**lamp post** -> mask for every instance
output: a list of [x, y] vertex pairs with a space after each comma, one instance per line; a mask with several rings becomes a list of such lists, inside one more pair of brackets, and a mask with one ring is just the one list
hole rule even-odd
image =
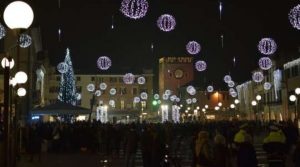
[[251, 103], [251, 104], [253, 108], [253, 114], [255, 114], [254, 111], [254, 107], [257, 106], [257, 103], [254, 99]]
[[295, 102], [295, 113], [294, 111], [295, 115], [295, 120], [299, 119], [298, 118], [297, 109], [297, 97], [295, 95], [291, 95], [290, 94], [289, 99], [291, 102]]
[[[262, 99], [261, 95], [257, 95], [256, 97], [257, 105], [257, 109], [258, 107], [257, 111], [260, 115], [261, 114], [260, 111], [260, 100]], [[257, 113], [256, 112], [256, 114], [257, 114]], [[257, 115], [256, 116], [257, 118]]]
[[[25, 29], [29, 28], [33, 21], [34, 15], [31, 7], [26, 3], [22, 1], [14, 1], [9, 4], [5, 9], [3, 15], [4, 21], [9, 28], [13, 30], [16, 30]], [[9, 106], [9, 78], [10, 68], [9, 70], [10, 65], [5, 63], [8, 66], [5, 66], [4, 71], [4, 112], [5, 116], [4, 120], [5, 124], [4, 128], [5, 130], [4, 136], [5, 142], [5, 153], [4, 166], [6, 167], [10, 167], [11, 165], [15, 165], [15, 162], [14, 164], [10, 164], [9, 151], [9, 120], [9, 112]], [[20, 59], [19, 58], [20, 56], [19, 47], [17, 47], [17, 70], [19, 70]], [[17, 39], [19, 45], [19, 36], [17, 33]], [[9, 62], [10, 62], [11, 58], [8, 58]]]

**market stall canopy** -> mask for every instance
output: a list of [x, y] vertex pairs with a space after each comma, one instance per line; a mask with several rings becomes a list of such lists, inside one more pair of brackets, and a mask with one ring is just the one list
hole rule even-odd
[[41, 107], [43, 106], [39, 106], [31, 110], [31, 114], [34, 115], [70, 115], [79, 115], [90, 114], [91, 112], [91, 110], [82, 107], [76, 106], [74, 106], [70, 104], [61, 102], [58, 102], [48, 105]]

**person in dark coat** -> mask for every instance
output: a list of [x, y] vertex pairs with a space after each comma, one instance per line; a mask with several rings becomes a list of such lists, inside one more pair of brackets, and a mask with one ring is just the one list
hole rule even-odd
[[293, 155], [294, 166], [296, 167], [300, 167], [300, 157], [299, 159], [300, 155], [300, 138], [297, 143], [296, 148]]
[[138, 140], [138, 135], [136, 129], [135, 124], [131, 124], [130, 127], [130, 128], [127, 134], [127, 138], [126, 151], [126, 167], [130, 167], [134, 166], [135, 156], [137, 150]]
[[241, 143], [240, 142], [238, 147], [239, 147], [237, 151], [237, 166], [240, 167], [257, 167], [258, 163], [256, 156], [256, 152], [254, 147], [251, 142], [251, 140], [252, 140], [250, 135], [245, 135], [245, 141]]
[[42, 139], [40, 134], [38, 130], [36, 125], [34, 124], [33, 123], [29, 129], [28, 134], [28, 151], [30, 155], [30, 161], [31, 163], [34, 159], [34, 156], [37, 155], [38, 155], [39, 161], [41, 160], [41, 145]]
[[214, 139], [214, 152], [213, 150], [214, 156], [214, 160], [213, 162], [215, 167], [230, 167], [230, 160], [229, 151], [227, 147], [226, 146], [226, 142], [225, 137], [220, 134], [217, 134]]

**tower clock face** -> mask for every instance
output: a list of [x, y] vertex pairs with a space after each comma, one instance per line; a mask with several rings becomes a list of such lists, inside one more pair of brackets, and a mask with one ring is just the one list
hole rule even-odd
[[183, 70], [179, 69], [176, 69], [175, 72], [175, 78], [177, 79], [181, 79], [183, 76]]

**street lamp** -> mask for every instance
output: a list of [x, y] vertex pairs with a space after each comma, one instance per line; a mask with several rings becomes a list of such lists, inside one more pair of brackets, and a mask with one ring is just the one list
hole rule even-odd
[[205, 109], [208, 109], [209, 106], [207, 105], [205, 105]]
[[[22, 1], [14, 1], [7, 6], [4, 11], [3, 16], [5, 24], [11, 29], [16, 30], [29, 28], [33, 21], [34, 15], [31, 7], [26, 3]], [[4, 155], [6, 156], [4, 160], [4, 167], [8, 167], [15, 164], [10, 164], [9, 157], [9, 142], [10, 144], [9, 135], [9, 112], [9, 88], [10, 68], [12, 68], [14, 63], [13, 64], [10, 57], [6, 59], [11, 63], [5, 63], [7, 62], [5, 59], [4, 68], [4, 112], [5, 116], [4, 121], [4, 127], [5, 131], [4, 132], [5, 140], [4, 146], [5, 144], [5, 150]], [[19, 70], [19, 58], [20, 56], [19, 47], [17, 47], [17, 70]], [[17, 35], [18, 42], [19, 44], [19, 35]], [[24, 95], [24, 90], [23, 93]]]
[[222, 105], [221, 101], [220, 103], [219, 101], [218, 106], [221, 107]]
[[[257, 100], [257, 112], [259, 113], [260, 111], [259, 111], [260, 110], [260, 100], [262, 99], [262, 96], [261, 95], [258, 95], [256, 96], [256, 100]], [[258, 114], [256, 113], [256, 114]], [[256, 116], [258, 116], [256, 115]]]
[[298, 116], [297, 111], [297, 97], [295, 95], [291, 95], [290, 94], [289, 99], [291, 102], [295, 102], [295, 119], [299, 118], [298, 117], [297, 114]]
[[[251, 103], [251, 104], [253, 107], [257, 106], [257, 101], [253, 100]], [[254, 109], [253, 112], [254, 114]]]
[[237, 99], [235, 99], [234, 102], [235, 104], [239, 104], [240, 101]]
[[232, 103], [230, 106], [231, 109], [234, 109], [235, 107], [234, 103], [233, 105]]

